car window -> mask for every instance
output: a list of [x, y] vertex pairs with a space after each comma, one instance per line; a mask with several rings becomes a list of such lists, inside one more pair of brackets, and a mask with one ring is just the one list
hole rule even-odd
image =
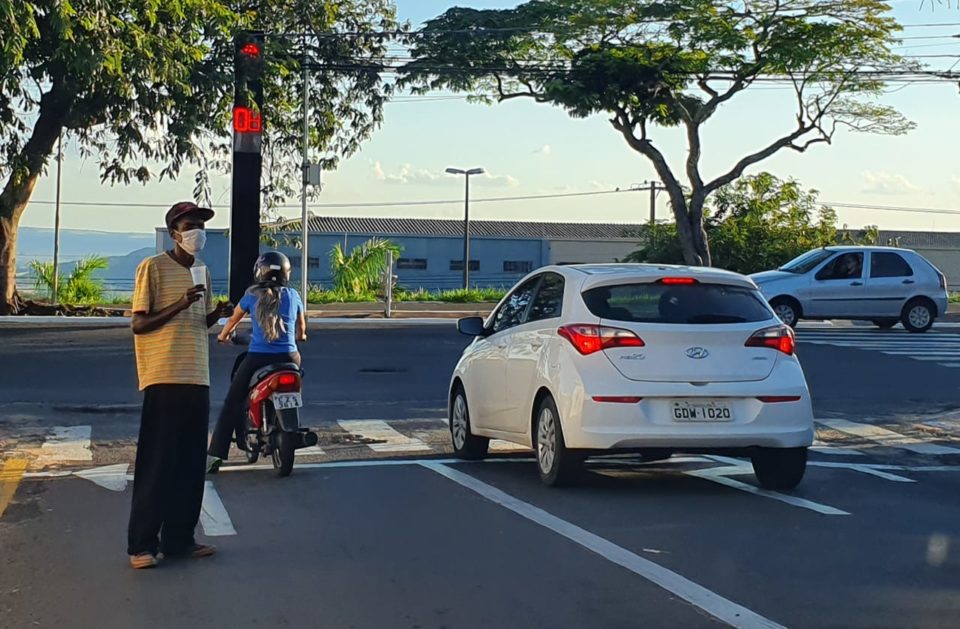
[[539, 276], [524, 283], [513, 291], [499, 309], [494, 319], [492, 329], [495, 334], [524, 323], [528, 307], [534, 295], [540, 277]]
[[816, 279], [821, 280], [843, 280], [860, 279], [863, 274], [863, 252], [848, 252], [837, 256], [832, 260], [817, 274]]
[[676, 324], [715, 324], [757, 322], [771, 320], [774, 316], [760, 295], [753, 289], [717, 284], [666, 285], [657, 283], [637, 283], [600, 287], [583, 292], [583, 299], [591, 313], [603, 319], [619, 321]]
[[783, 266], [777, 270], [798, 274], [803, 274], [810, 271], [832, 255], [832, 251], [825, 249], [817, 249], [805, 253]]
[[896, 253], [890, 252], [875, 252], [871, 254], [870, 277], [873, 278], [909, 277], [914, 274], [912, 268], [902, 256]]
[[530, 322], [550, 319], [560, 317], [564, 291], [564, 277], [554, 273], [548, 273], [544, 275], [536, 296], [532, 304], [526, 321]]

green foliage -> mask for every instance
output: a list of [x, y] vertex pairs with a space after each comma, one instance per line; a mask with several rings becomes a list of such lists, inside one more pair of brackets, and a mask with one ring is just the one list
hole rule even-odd
[[[452, 303], [481, 303], [498, 302], [506, 293], [505, 289], [482, 288], [475, 288], [468, 291], [461, 289], [433, 292], [420, 289], [415, 291], [397, 290], [394, 294], [394, 302], [429, 302]], [[312, 288], [309, 293], [308, 302], [312, 304], [353, 303], [372, 303], [380, 300], [374, 291], [357, 292], [338, 290], [324, 290], [317, 288]]]
[[[106, 258], [98, 256], [89, 256], [78, 261], [68, 277], [58, 273], [57, 284], [57, 299], [59, 303], [78, 305], [100, 304], [104, 293], [103, 282], [94, 278], [94, 272], [108, 269], [108, 262]], [[36, 290], [44, 292], [52, 298], [54, 290], [54, 270], [52, 262], [32, 261], [29, 265], [35, 276]]]
[[[781, 180], [767, 172], [754, 176], [746, 177], [717, 191], [705, 221], [705, 228], [712, 244], [714, 263], [719, 267], [746, 274], [776, 268], [804, 252], [819, 247], [838, 244], [878, 244], [879, 234], [874, 226], [854, 235], [839, 231], [835, 211], [818, 203], [816, 190], [805, 191], [795, 180]], [[625, 261], [683, 264], [675, 224], [658, 224], [644, 229], [638, 236], [644, 244]]]
[[[708, 196], [739, 178], [748, 168], [783, 150], [805, 151], [817, 143], [831, 143], [838, 128], [901, 135], [915, 126], [893, 109], [874, 101], [883, 95], [882, 73], [916, 69], [914, 63], [892, 52], [900, 26], [889, 15], [889, 4], [879, 0], [786, 1], [782, 0], [630, 0], [530, 0], [514, 8], [481, 10], [454, 7], [426, 23], [423, 35], [411, 40], [412, 61], [404, 67], [401, 84], [423, 94], [438, 89], [464, 92], [485, 103], [526, 98], [564, 108], [573, 118], [604, 114], [630, 147], [650, 160], [667, 191], [678, 223], [679, 249], [688, 263], [710, 264], [711, 253], [704, 236], [703, 209]], [[781, 112], [787, 126], [781, 136], [748, 154], [713, 180], [705, 180], [700, 171], [702, 128], [721, 107], [749, 88], [776, 79], [792, 87], [796, 110]], [[684, 126], [687, 157], [681, 165], [671, 165], [651, 134], [656, 127]]]
[[396, 260], [402, 249], [392, 241], [374, 238], [351, 250], [349, 255], [339, 243], [332, 250], [330, 256], [330, 264], [333, 275], [333, 281], [336, 292], [355, 295], [359, 295], [373, 291], [381, 282], [386, 269], [388, 253], [392, 252]]

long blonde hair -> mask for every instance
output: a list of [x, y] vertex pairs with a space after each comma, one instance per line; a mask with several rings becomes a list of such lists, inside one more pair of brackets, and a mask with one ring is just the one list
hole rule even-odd
[[251, 288], [251, 293], [258, 298], [254, 316], [263, 333], [265, 338], [268, 342], [274, 342], [287, 333], [286, 325], [279, 313], [281, 298], [281, 288], [273, 285], [257, 285]]

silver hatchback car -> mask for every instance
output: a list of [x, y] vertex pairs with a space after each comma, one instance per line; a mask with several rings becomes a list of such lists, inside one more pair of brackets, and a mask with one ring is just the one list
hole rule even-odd
[[924, 332], [931, 328], [936, 318], [946, 313], [949, 304], [945, 275], [925, 258], [912, 250], [886, 247], [838, 247], [811, 250], [775, 271], [760, 272], [751, 276], [780, 318], [793, 327], [802, 319], [822, 320], [831, 319], [866, 320], [881, 328], [893, 328], [899, 321], [910, 332]]

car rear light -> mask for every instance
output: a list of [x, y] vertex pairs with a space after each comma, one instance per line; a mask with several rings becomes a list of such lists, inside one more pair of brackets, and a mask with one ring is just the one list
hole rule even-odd
[[659, 280], [659, 283], [665, 285], [692, 285], [697, 283], [697, 280], [695, 278], [685, 277], [667, 277]]
[[938, 277], [940, 289], [946, 291], [947, 289], [947, 284], [945, 275], [941, 272], [937, 272]]
[[756, 399], [764, 403], [782, 403], [795, 402], [800, 401], [801, 397], [799, 396], [761, 396]]
[[792, 329], [785, 325], [780, 325], [758, 331], [751, 336], [747, 341], [745, 347], [763, 347], [773, 349], [788, 355], [793, 355], [796, 345], [795, 335]]
[[593, 396], [593, 401], [600, 403], [636, 404], [642, 401], [643, 397], [629, 396]]
[[592, 354], [602, 350], [623, 347], [644, 347], [645, 345], [641, 338], [631, 331], [617, 328], [586, 324], [574, 324], [559, 328], [558, 334], [570, 341], [577, 351], [584, 355]]

